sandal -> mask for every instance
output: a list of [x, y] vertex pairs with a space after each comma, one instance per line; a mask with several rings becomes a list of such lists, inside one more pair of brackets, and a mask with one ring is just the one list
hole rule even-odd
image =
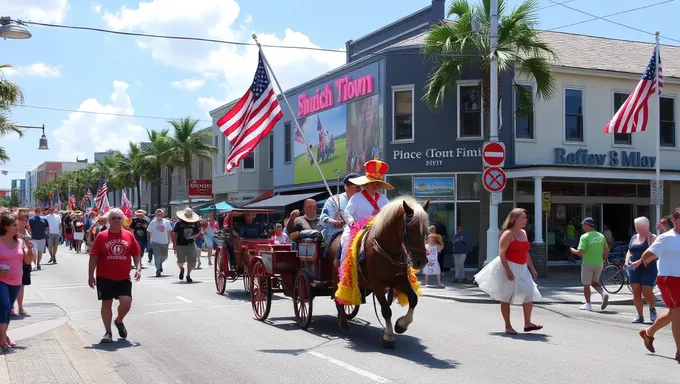
[[22, 316], [27, 316], [29, 315], [28, 312], [26, 312], [23, 308], [19, 310], [19, 315]]
[[639, 333], [640, 337], [643, 339], [644, 343], [645, 346], [648, 351], [652, 353], [655, 353], [655, 348], [653, 344], [655, 338], [648, 335], [646, 330], [641, 330]]
[[533, 324], [528, 327], [524, 327], [524, 332], [528, 332], [535, 331], [543, 329], [543, 325], [539, 325]]
[[8, 337], [6, 337], [6, 339], [8, 346], [13, 348], [17, 346], [17, 345], [13, 340]]
[[15, 310], [13, 309], [11, 309], [10, 312], [10, 316], [17, 316], [17, 314]]
[[511, 330], [506, 329], [505, 332], [506, 334], [511, 335], [515, 335], [519, 334], [513, 329], [509, 329]]

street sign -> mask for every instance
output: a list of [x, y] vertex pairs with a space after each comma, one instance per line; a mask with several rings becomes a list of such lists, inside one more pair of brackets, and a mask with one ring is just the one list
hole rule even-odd
[[542, 211], [547, 212], [549, 212], [551, 208], [551, 193], [549, 192], [543, 192], [542, 197]]
[[502, 142], [484, 142], [482, 149], [482, 156], [483, 162], [485, 167], [503, 167], [504, 165], [506, 155], [505, 146]]
[[656, 180], [650, 180], [650, 205], [663, 205], [663, 181], [659, 181], [657, 186]]
[[483, 184], [485, 189], [490, 192], [501, 192], [505, 188], [507, 181], [507, 177], [503, 169], [496, 167], [492, 167], [484, 170], [482, 177]]

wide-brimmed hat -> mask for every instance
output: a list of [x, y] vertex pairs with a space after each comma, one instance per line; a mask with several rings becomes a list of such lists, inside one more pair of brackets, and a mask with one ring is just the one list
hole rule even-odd
[[197, 222], [201, 219], [200, 218], [191, 208], [187, 207], [182, 211], [178, 211], [176, 215], [180, 219], [186, 222], [191, 223]]
[[148, 213], [145, 210], [141, 209], [135, 211], [135, 215], [145, 215]]
[[371, 183], [377, 183], [380, 188], [391, 190], [395, 188], [392, 185], [384, 181], [384, 175], [388, 172], [389, 168], [388, 164], [380, 160], [368, 160], [364, 165], [366, 171], [366, 175], [355, 178], [349, 180], [352, 184], [356, 185], [361, 186]]

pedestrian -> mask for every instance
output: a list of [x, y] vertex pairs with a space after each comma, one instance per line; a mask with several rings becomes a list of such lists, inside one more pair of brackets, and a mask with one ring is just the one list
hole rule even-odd
[[34, 216], [29, 219], [29, 223], [32, 241], [33, 242], [34, 258], [33, 262], [35, 263], [36, 269], [41, 270], [41, 261], [46, 244], [47, 233], [49, 229], [49, 225], [45, 217], [42, 216], [42, 208], [36, 207], [34, 211]]
[[81, 211], [75, 211], [74, 218], [72, 223], [73, 229], [73, 236], [74, 248], [77, 253], [81, 253], [82, 248], [82, 244], [84, 240], [85, 232], [85, 226]]
[[10, 313], [14, 305], [14, 303], [21, 289], [23, 270], [23, 264], [32, 262], [33, 255], [33, 246], [32, 242], [26, 242], [23, 237], [18, 235], [18, 225], [15, 214], [6, 209], [0, 211], [0, 349], [5, 351], [10, 347], [15, 347], [16, 343], [7, 335], [7, 331], [10, 320]]
[[184, 264], [187, 263], [186, 280], [188, 284], [193, 282], [190, 276], [191, 272], [196, 264], [198, 254], [195, 242], [196, 238], [201, 234], [197, 223], [201, 218], [190, 208], [188, 207], [181, 211], [176, 212], [178, 220], [174, 226], [173, 231], [173, 240], [174, 252], [177, 258], [177, 264], [180, 270], [179, 276], [179, 280], [184, 280], [185, 272]]
[[582, 310], [592, 311], [591, 296], [591, 287], [601, 295], [601, 311], [607, 307], [609, 299], [608, 293], [604, 291], [600, 283], [600, 277], [604, 264], [608, 262], [609, 250], [607, 241], [604, 235], [595, 230], [595, 222], [591, 217], [587, 217], [581, 222], [584, 233], [580, 238], [579, 242], [578, 249], [570, 248], [571, 253], [582, 257], [581, 278], [584, 293], [585, 303], [578, 308]]
[[[25, 285], [31, 285], [31, 274], [32, 266], [31, 262], [24, 262], [22, 266], [22, 282], [20, 290], [17, 296], [16, 301], [18, 308], [16, 312], [12, 306], [10, 313], [11, 316], [21, 315], [19, 316], [27, 316], [28, 314], [25, 310], [23, 305], [24, 301]], [[15, 214], [17, 225], [17, 236], [22, 238], [25, 243], [32, 242], [28, 232], [27, 233], [28, 223], [28, 210], [23, 208], [17, 210]]]
[[[148, 242], [147, 236], [148, 238], [147, 232], [149, 221], [146, 216], [147, 212], [141, 209], [135, 211], [135, 218], [131, 220], [130, 228], [139, 246], [141, 251], [141, 255], [143, 256], [147, 248]], [[148, 263], [151, 264], [152, 262], [151, 255], [148, 258]]]
[[657, 319], [657, 312], [655, 306], [655, 298], [653, 290], [656, 283], [657, 273], [657, 261], [655, 260], [646, 265], [642, 262], [642, 255], [656, 239], [655, 235], [650, 233], [649, 228], [650, 224], [648, 219], [643, 216], [635, 219], [634, 224], [637, 234], [633, 235], [630, 241], [628, 250], [626, 254], [625, 264], [627, 267], [629, 278], [629, 283], [633, 293], [633, 299], [634, 305], [637, 311], [637, 316], [631, 323], [644, 323], [643, 306], [643, 295], [649, 307], [650, 319], [652, 323]]
[[438, 261], [438, 255], [443, 247], [439, 244], [437, 242], [436, 234], [430, 233], [427, 238], [426, 244], [426, 248], [428, 263], [423, 269], [425, 285], [428, 286], [428, 282], [429, 276], [434, 275], [436, 278], [438, 287], [443, 288], [444, 286], [441, 282], [441, 268]]
[[468, 248], [467, 250], [468, 235], [464, 233], [463, 226], [459, 226], [457, 233], [453, 237], [453, 264], [455, 269], [455, 273], [454, 282], [463, 281], [467, 281], [465, 274], [465, 261], [467, 256]]
[[510, 304], [522, 304], [524, 317], [524, 331], [529, 332], [542, 329], [543, 325], [538, 325], [531, 322], [531, 317], [534, 301], [542, 298], [533, 279], [538, 276], [528, 252], [531, 247], [525, 229], [527, 222], [526, 211], [521, 208], [515, 208], [509, 213], [502, 226], [502, 234], [499, 241], [499, 255], [478, 273], [475, 277], [480, 289], [488, 294], [492, 299], [500, 301], [501, 312], [505, 325], [505, 333], [512, 335], [518, 334], [511, 325], [510, 316]]
[[63, 228], [66, 245], [68, 245], [70, 250], [73, 250], [73, 224], [72, 226], [73, 217], [70, 212], [65, 212], [63, 218]]
[[50, 256], [48, 264], [57, 264], [56, 256], [61, 237], [62, 223], [62, 219], [57, 209], [55, 208], [51, 208], [50, 211], [46, 218], [49, 226], [49, 234], [47, 240], [47, 246]]
[[130, 266], [133, 260], [136, 268], [135, 280], [139, 281], [141, 277], [141, 251], [133, 234], [123, 228], [124, 213], [118, 208], [112, 208], [108, 213], [108, 220], [110, 227], [97, 235], [90, 251], [88, 284], [92, 289], [96, 287], [98, 298], [101, 302], [101, 315], [105, 331], [100, 343], [107, 343], [112, 341], [111, 325], [113, 317], [112, 308], [113, 300], [117, 299], [119, 303], [117, 311], [117, 316], [114, 322], [120, 338], [125, 339], [128, 333], [123, 321], [126, 314], [130, 311], [132, 300], [132, 283], [130, 279]]
[[675, 208], [671, 218], [673, 229], [659, 235], [654, 242], [642, 255], [643, 263], [649, 266], [652, 261], [658, 260], [658, 270], [657, 283], [668, 312], [661, 314], [651, 326], [639, 332], [648, 351], [655, 354], [654, 341], [654, 335], [661, 329], [672, 323], [672, 332], [676, 347], [675, 359], [680, 363], [680, 208]]
[[163, 271], [163, 264], [168, 256], [168, 248], [171, 240], [172, 228], [170, 221], [164, 218], [164, 210], [160, 208], [155, 211], [155, 219], [150, 222], [147, 229], [148, 237], [148, 242], [154, 258], [156, 270], [156, 277], [160, 277]]
[[214, 212], [210, 214], [208, 222], [208, 226], [205, 231], [205, 239], [207, 251], [208, 265], [212, 265], [211, 261], [213, 250], [217, 250], [217, 241], [216, 237], [219, 229], [217, 220]]

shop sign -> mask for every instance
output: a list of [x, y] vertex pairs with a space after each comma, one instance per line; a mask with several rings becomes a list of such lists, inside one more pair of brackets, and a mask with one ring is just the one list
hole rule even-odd
[[663, 205], [663, 180], [658, 181], [654, 180], [650, 180], [650, 205]]
[[392, 160], [424, 160], [426, 166], [442, 166], [444, 159], [469, 158], [477, 158], [481, 157], [482, 150], [481, 147], [478, 149], [471, 149], [461, 148], [440, 150], [436, 148], [430, 148], [423, 151], [413, 151], [398, 149], [392, 150]]
[[190, 179], [189, 182], [189, 196], [213, 196], [212, 189], [212, 180], [208, 179]]
[[656, 163], [656, 157], [652, 156], [644, 156], [638, 151], [629, 152], [624, 150], [620, 151], [612, 150], [605, 153], [591, 153], [586, 149], [579, 149], [574, 152], [568, 152], [563, 148], [554, 148], [554, 164], [561, 164], [600, 167], [606, 166], [613, 167], [646, 168], [654, 168]]
[[315, 95], [302, 94], [298, 96], [298, 117], [303, 117], [307, 115], [319, 112], [326, 109], [331, 108], [335, 105], [347, 102], [363, 96], [374, 94], [374, 77], [371, 75], [366, 75], [353, 80], [348, 76], [335, 80], [335, 93], [330, 82], [316, 89]]
[[455, 181], [454, 177], [413, 177], [413, 183], [414, 197], [430, 198], [435, 197], [448, 197], [453, 198], [455, 195]]

